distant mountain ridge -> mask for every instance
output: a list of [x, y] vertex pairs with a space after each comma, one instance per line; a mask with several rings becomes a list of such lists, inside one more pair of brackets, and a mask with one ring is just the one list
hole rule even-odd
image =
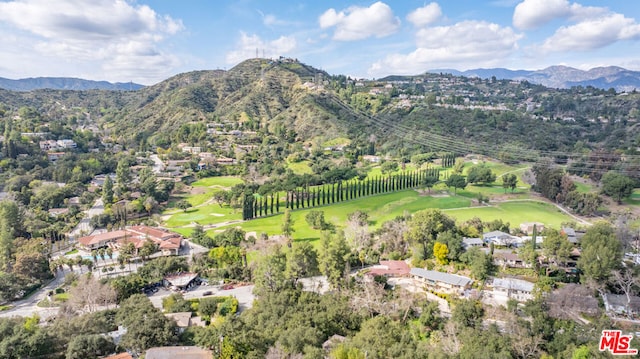
[[625, 91], [629, 92], [635, 89], [640, 89], [640, 71], [634, 71], [615, 66], [601, 67], [593, 68], [587, 71], [581, 70], [566, 66], [552, 66], [541, 70], [511, 70], [503, 68], [479, 69], [473, 69], [464, 71], [460, 71], [451, 69], [436, 69], [427, 71], [430, 73], [448, 73], [456, 76], [477, 77], [488, 79], [494, 76], [498, 79], [524, 80], [549, 87], [556, 88], [570, 88], [576, 86], [591, 86], [602, 89], [614, 88], [616, 91], [621, 92]]
[[71, 90], [118, 90], [133, 91], [144, 87], [143, 85], [132, 83], [113, 83], [105, 81], [95, 81], [76, 78], [58, 77], [46, 77], [28, 78], [15, 80], [0, 77], [0, 88], [15, 91], [28, 91], [40, 89]]

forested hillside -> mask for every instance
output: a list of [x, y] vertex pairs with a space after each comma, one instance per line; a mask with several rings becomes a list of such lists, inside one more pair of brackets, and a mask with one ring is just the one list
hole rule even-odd
[[[298, 139], [305, 141], [346, 137], [365, 147], [374, 142], [395, 154], [441, 150], [449, 150], [461, 153], [480, 152], [498, 157], [501, 152], [519, 156], [532, 155], [527, 151], [513, 151], [513, 149], [568, 152], [593, 149], [618, 150], [630, 154], [637, 153], [640, 94], [632, 93], [619, 94], [590, 87], [578, 87], [568, 90], [554, 90], [525, 82], [497, 81], [428, 74], [409, 77], [390, 77], [382, 81], [361, 81], [343, 76], [334, 76], [295, 61], [254, 59], [243, 62], [230, 70], [200, 71], [181, 74], [153, 86], [130, 92], [104, 91], [66, 91], [40, 90], [23, 93], [0, 91], [0, 101], [4, 113], [14, 113], [22, 107], [32, 108], [48, 120], [55, 120], [74, 115], [73, 110], [79, 110], [115, 141], [131, 146], [138, 146], [140, 142], [165, 146], [175, 142], [169, 134], [183, 125], [223, 126], [227, 128], [271, 132], [282, 126]], [[26, 123], [16, 122], [26, 131], [37, 131]]]

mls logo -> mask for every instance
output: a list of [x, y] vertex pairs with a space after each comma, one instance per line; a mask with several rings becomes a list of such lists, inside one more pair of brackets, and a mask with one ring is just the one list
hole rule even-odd
[[630, 348], [630, 342], [634, 336], [630, 335], [623, 335], [620, 330], [603, 330], [602, 335], [600, 339], [599, 350], [602, 351], [608, 350], [614, 355], [636, 355], [639, 351], [636, 349]]

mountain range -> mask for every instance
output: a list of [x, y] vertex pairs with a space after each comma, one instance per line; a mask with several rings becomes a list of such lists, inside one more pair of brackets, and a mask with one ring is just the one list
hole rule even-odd
[[123, 90], [127, 91], [140, 89], [145, 86], [135, 83], [113, 83], [105, 81], [95, 81], [76, 78], [58, 77], [46, 77], [28, 78], [15, 80], [0, 77], [0, 88], [15, 91], [30, 91], [38, 89], [73, 90]]
[[565, 66], [553, 66], [540, 70], [511, 70], [503, 68], [479, 69], [473, 69], [464, 71], [460, 71], [451, 69], [441, 69], [429, 70], [430, 73], [448, 73], [456, 76], [475, 77], [487, 79], [494, 77], [501, 79], [519, 80], [554, 88], [570, 88], [576, 86], [581, 86], [585, 87], [590, 86], [606, 90], [613, 88], [618, 92], [630, 92], [636, 89], [640, 89], [640, 71], [634, 71], [614, 66], [593, 68], [587, 71]]

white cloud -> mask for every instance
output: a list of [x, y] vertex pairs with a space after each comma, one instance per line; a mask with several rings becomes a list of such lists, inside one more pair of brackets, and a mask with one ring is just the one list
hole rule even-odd
[[414, 24], [417, 27], [422, 27], [430, 25], [437, 21], [442, 15], [442, 11], [440, 7], [437, 3], [433, 2], [424, 6], [425, 7], [418, 8], [412, 12], [407, 16], [407, 20]]
[[628, 18], [621, 14], [609, 14], [609, 15], [586, 20], [574, 25], [559, 28], [554, 34], [543, 43], [540, 47], [544, 52], [559, 52], [577, 50], [589, 50], [604, 47], [618, 41], [640, 39], [640, 24], [636, 23], [634, 19]]
[[[49, 59], [40, 66], [46, 66], [51, 63], [65, 63], [68, 67], [94, 68], [94, 74], [105, 71], [109, 73], [105, 76], [118, 81], [127, 81], [131, 79], [146, 83], [157, 81], [167, 74], [179, 61], [158, 47], [167, 36], [176, 34], [184, 28], [180, 20], [176, 20], [168, 16], [162, 16], [146, 5], [139, 5], [123, 0], [106, 0], [84, 1], [62, 0], [15, 0], [8, 2], [0, 2], [0, 22], [21, 30], [23, 39], [30, 44], [30, 56]], [[138, 69], [145, 69], [146, 75], [140, 73]], [[2, 64], [8, 67], [12, 65]]]
[[570, 4], [568, 0], [524, 0], [515, 7], [513, 18], [513, 23], [516, 28], [523, 29], [532, 29], [543, 25], [555, 19], [562, 18], [567, 18], [578, 21], [604, 14], [608, 11], [606, 8], [598, 7], [586, 7], [576, 3]]
[[394, 15], [392, 9], [386, 4], [382, 2], [377, 2], [368, 7], [360, 7], [354, 6], [339, 12], [332, 8], [324, 12], [318, 19], [321, 28], [326, 28], [335, 27], [333, 39], [340, 41], [350, 41], [359, 40], [374, 36], [377, 37], [383, 37], [392, 34], [398, 30], [401, 21]]
[[433, 27], [419, 30], [416, 36], [417, 49], [409, 54], [393, 54], [373, 64], [369, 70], [370, 75], [399, 74], [414, 74], [421, 73], [427, 70], [444, 67], [465, 68], [483, 66], [495, 66], [515, 52], [518, 48], [518, 40], [523, 36], [514, 32], [512, 28], [482, 21], [463, 21], [450, 26]]
[[257, 35], [249, 35], [241, 31], [240, 38], [235, 50], [229, 51], [226, 55], [226, 62], [230, 64], [236, 64], [244, 60], [255, 57], [256, 49], [260, 52], [265, 51], [266, 56], [273, 56], [271, 57], [290, 54], [297, 46], [297, 42], [295, 38], [291, 36], [282, 36], [277, 39], [270, 41], [266, 41], [262, 39]]

